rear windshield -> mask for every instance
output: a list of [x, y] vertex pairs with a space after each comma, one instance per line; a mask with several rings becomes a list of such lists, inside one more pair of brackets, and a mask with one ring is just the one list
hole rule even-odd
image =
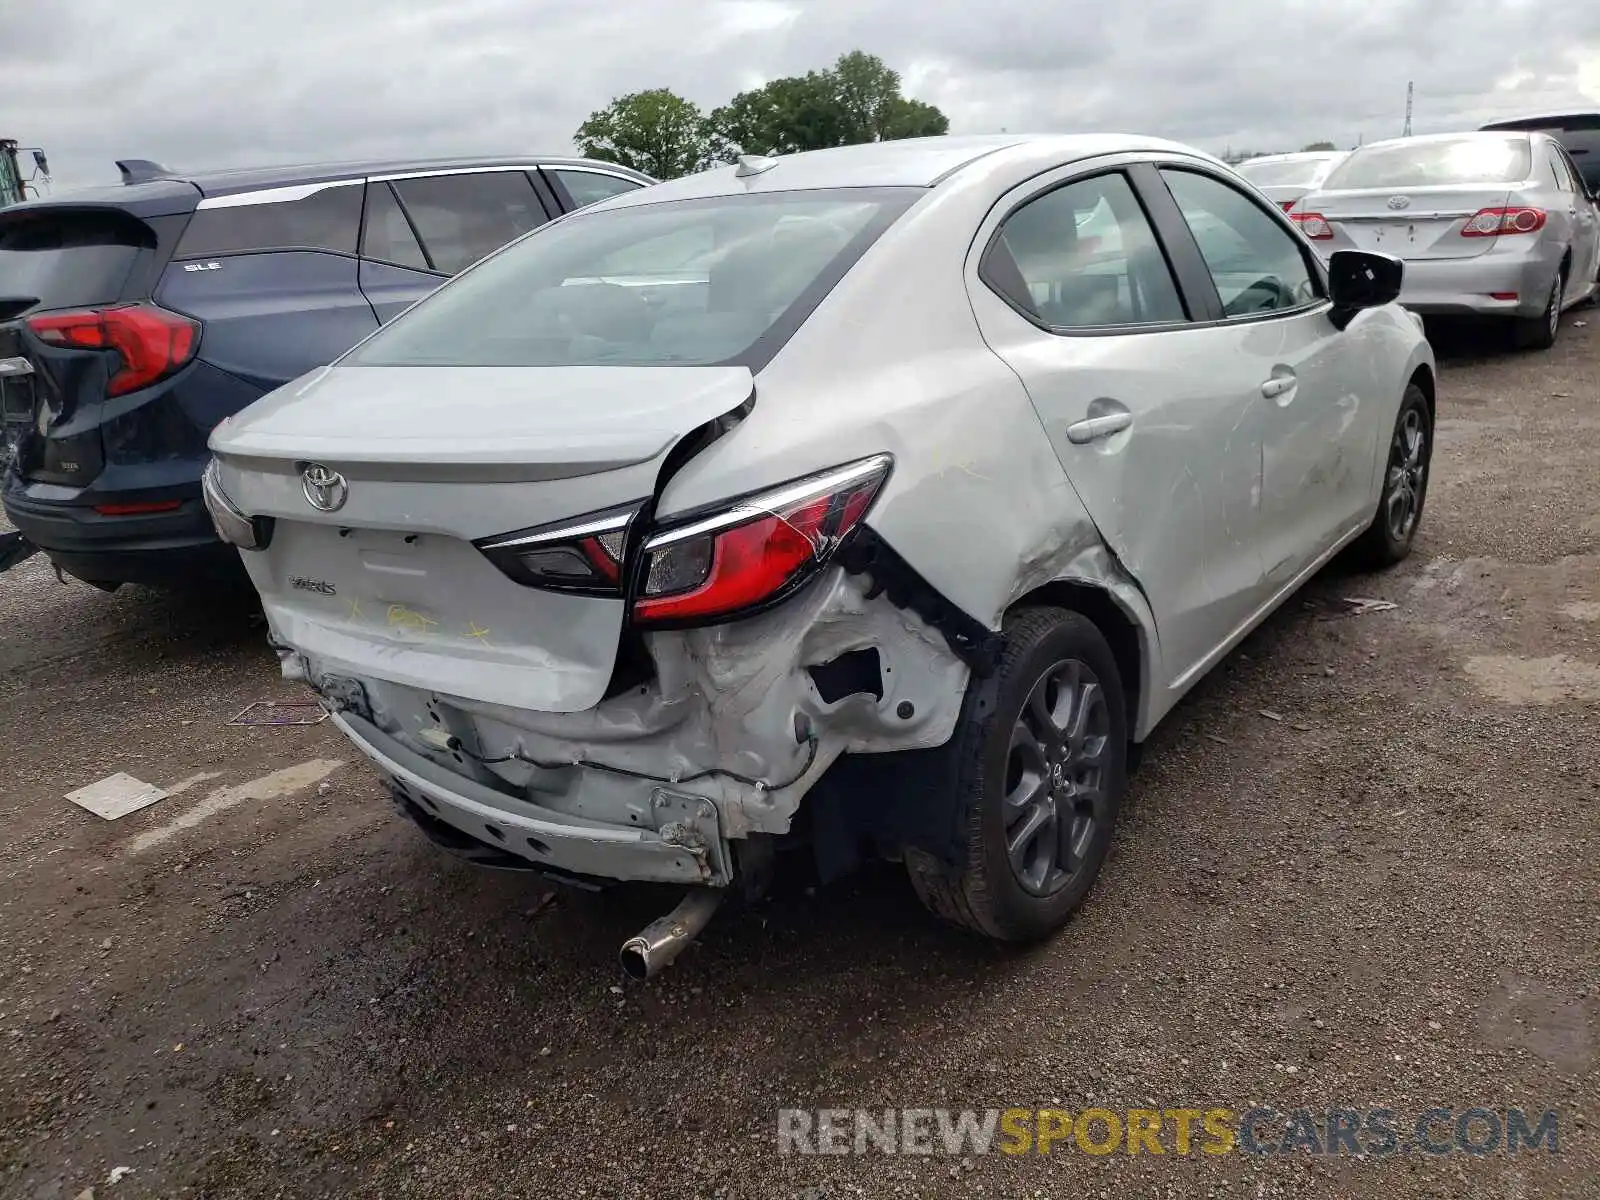
[[924, 190], [900, 188], [757, 193], [583, 212], [546, 226], [471, 269], [374, 335], [345, 361], [365, 365], [555, 366], [747, 363], [769, 357], [862, 253]]
[[121, 299], [122, 289], [141, 250], [155, 246], [155, 237], [150, 228], [134, 218], [114, 213], [59, 213], [44, 210], [0, 217], [0, 317], [40, 308], [59, 308], [105, 303]]
[[1290, 186], [1311, 186], [1328, 167], [1329, 159], [1301, 159], [1242, 163], [1235, 168], [1241, 175], [1259, 187]]
[[1322, 186], [1324, 190], [1375, 188], [1401, 188], [1482, 183], [1511, 183], [1528, 178], [1532, 163], [1529, 139], [1525, 136], [1496, 136], [1479, 134], [1450, 140], [1403, 142], [1357, 149], [1334, 170]]

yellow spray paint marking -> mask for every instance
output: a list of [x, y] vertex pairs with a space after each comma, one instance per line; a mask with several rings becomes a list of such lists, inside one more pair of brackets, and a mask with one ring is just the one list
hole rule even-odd
[[436, 620], [400, 604], [390, 604], [387, 611], [388, 624], [392, 628], [404, 629], [409, 632], [425, 634], [434, 626], [438, 624]]
[[359, 600], [352, 597], [349, 601], [349, 611], [348, 615], [351, 619], [358, 620], [363, 619], [364, 615], [360, 607]]
[[480, 628], [474, 621], [468, 621], [468, 636], [481, 642], [486, 644], [490, 631], [488, 628]]

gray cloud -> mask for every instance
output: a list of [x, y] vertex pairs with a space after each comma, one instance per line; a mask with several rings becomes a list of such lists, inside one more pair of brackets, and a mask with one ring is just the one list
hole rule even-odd
[[1490, 117], [1551, 108], [1600, 108], [1600, 5], [1586, 0], [1249, 0], [1133, 0], [1063, 5], [1034, 0], [606, 0], [278, 0], [270, 6], [236, 0], [73, 0], [0, 2], [0, 53], [7, 65], [0, 133], [47, 147], [59, 184], [111, 181], [118, 157], [151, 157], [175, 166], [198, 167], [385, 155], [567, 150], [576, 125], [617, 93], [669, 86], [708, 108], [764, 79], [826, 65], [845, 50], [866, 48], [903, 72], [910, 92], [945, 109], [955, 132], [1099, 129], [1160, 133], [1221, 151], [1224, 147], [1289, 148], [1323, 137], [1344, 144], [1399, 133], [1407, 79], [1417, 81], [1417, 131], [1469, 126]]

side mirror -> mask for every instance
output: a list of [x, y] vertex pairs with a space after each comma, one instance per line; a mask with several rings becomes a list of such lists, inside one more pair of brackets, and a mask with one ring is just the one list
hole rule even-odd
[[50, 173], [48, 161], [43, 151], [36, 148], [33, 152], [33, 158], [37, 171], [41, 174], [48, 177]]
[[1364, 251], [1338, 250], [1330, 256], [1328, 267], [1330, 298], [1332, 302], [1330, 317], [1337, 328], [1344, 330], [1361, 310], [1395, 302], [1401, 294], [1404, 272], [1404, 261], [1389, 255]]

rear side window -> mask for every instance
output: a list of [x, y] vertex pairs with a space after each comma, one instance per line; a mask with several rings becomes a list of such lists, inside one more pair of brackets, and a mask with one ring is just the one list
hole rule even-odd
[[452, 275], [549, 220], [528, 177], [519, 170], [415, 178], [396, 181], [394, 187], [421, 240], [434, 269]]
[[282, 189], [287, 199], [231, 203], [232, 197], [202, 204], [185, 230], [174, 256], [182, 258], [219, 256], [265, 250], [296, 249], [328, 250], [355, 255], [361, 216], [363, 187], [357, 183], [329, 185], [307, 195], [297, 195], [298, 189]]
[[1450, 139], [1404, 141], [1356, 149], [1323, 183], [1324, 190], [1400, 188], [1481, 183], [1511, 183], [1529, 178], [1533, 164], [1528, 136], [1475, 134]]
[[555, 169], [547, 172], [558, 178], [566, 188], [576, 207], [582, 207], [643, 186], [634, 181], [611, 175], [587, 171]]
[[1556, 186], [1561, 191], [1571, 192], [1575, 190], [1574, 181], [1560, 152], [1552, 147], [1547, 147], [1545, 152], [1549, 167], [1553, 173]]
[[118, 300], [140, 253], [156, 246], [155, 233], [141, 221], [123, 214], [54, 212], [49, 209], [0, 220], [0, 319], [36, 308], [58, 308], [103, 304]]
[[361, 254], [365, 258], [421, 270], [432, 269], [405, 214], [397, 202], [389, 184], [376, 181], [367, 187], [367, 205], [363, 228]]
[[1147, 219], [1125, 176], [1116, 172], [1065, 185], [1029, 201], [1010, 214], [986, 252], [980, 271], [987, 284], [1023, 311], [1051, 328], [1078, 329], [1179, 322], [1187, 318], [1172, 275]]
[[1201, 173], [1163, 168], [1162, 177], [1195, 238], [1228, 317], [1243, 317], [1295, 308], [1316, 301], [1320, 296], [1298, 239], [1264, 209], [1235, 188]]

